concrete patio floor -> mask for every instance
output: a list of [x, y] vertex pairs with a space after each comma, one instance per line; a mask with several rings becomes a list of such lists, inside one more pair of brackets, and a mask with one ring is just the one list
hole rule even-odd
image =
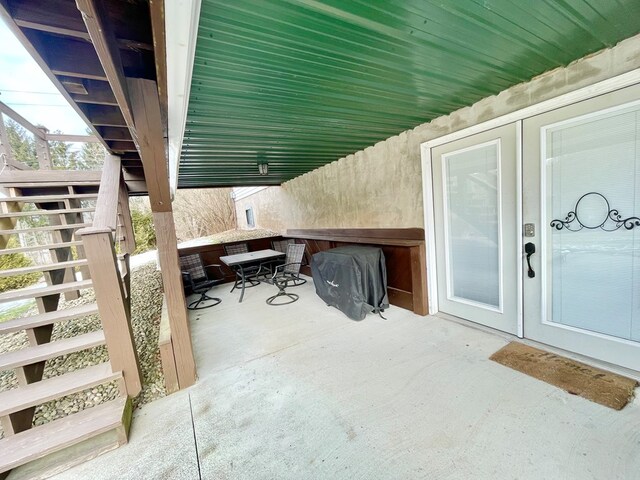
[[490, 355], [508, 342], [504, 337], [436, 317], [420, 317], [394, 306], [385, 312], [386, 320], [371, 314], [363, 322], [353, 322], [315, 296], [311, 282], [295, 289], [302, 299], [289, 306], [269, 307], [263, 301], [276, 290], [266, 284], [247, 290], [243, 304], [237, 304], [238, 292], [230, 293], [227, 285], [214, 288], [214, 294], [223, 298], [222, 305], [192, 314], [192, 332], [199, 377], [196, 386], [150, 404], [136, 412], [128, 445], [59, 475], [56, 479], [371, 479], [634, 479], [640, 473], [640, 402], [638, 398], [619, 413], [487, 360]]

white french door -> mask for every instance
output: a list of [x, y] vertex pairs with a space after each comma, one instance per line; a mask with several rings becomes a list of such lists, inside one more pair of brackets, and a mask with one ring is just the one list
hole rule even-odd
[[435, 277], [438, 311], [553, 346], [635, 370], [640, 372], [640, 85], [635, 85], [444, 144], [435, 145], [430, 149], [433, 214]]
[[640, 370], [640, 100], [640, 87], [634, 86], [523, 120], [523, 221], [535, 228], [535, 236], [523, 238], [523, 243], [531, 242], [537, 248], [530, 261], [535, 277], [524, 276], [524, 333], [527, 338], [636, 370]]
[[432, 168], [436, 247], [438, 305], [440, 311], [497, 329], [515, 334], [518, 327], [518, 270], [519, 226], [516, 221], [517, 215], [517, 165], [516, 124], [511, 124], [436, 147], [432, 151]]

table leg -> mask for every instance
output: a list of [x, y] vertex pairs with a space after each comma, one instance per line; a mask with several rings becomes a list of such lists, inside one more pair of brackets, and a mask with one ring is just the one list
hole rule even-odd
[[245, 276], [244, 271], [242, 265], [239, 265], [242, 281], [241, 295], [240, 296], [239, 303], [241, 303], [242, 302], [245, 290]]

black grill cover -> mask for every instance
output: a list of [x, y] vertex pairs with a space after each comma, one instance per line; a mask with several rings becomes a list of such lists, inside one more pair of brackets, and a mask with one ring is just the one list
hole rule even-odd
[[387, 278], [384, 255], [381, 248], [361, 246], [345, 246], [313, 254], [311, 267], [316, 293], [329, 305], [336, 307], [353, 320], [363, 320], [368, 312], [378, 312], [389, 307], [387, 292]]

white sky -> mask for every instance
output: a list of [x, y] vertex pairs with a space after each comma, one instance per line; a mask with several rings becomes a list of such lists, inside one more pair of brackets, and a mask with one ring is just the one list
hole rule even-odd
[[59, 130], [66, 134], [85, 134], [87, 126], [70, 106], [44, 73], [6, 26], [0, 18], [0, 100], [9, 106], [33, 124], [46, 126], [50, 131]]

